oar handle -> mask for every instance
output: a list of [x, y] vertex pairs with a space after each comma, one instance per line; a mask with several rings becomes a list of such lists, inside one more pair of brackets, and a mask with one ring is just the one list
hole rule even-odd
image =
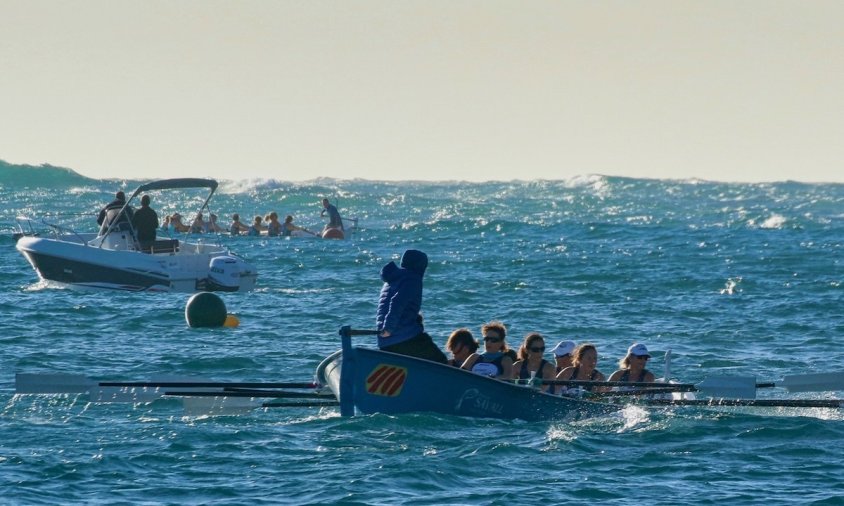
[[339, 333], [341, 337], [348, 336], [348, 337], [355, 336], [379, 335], [381, 331], [375, 330], [353, 329], [349, 326], [344, 326], [340, 328]]

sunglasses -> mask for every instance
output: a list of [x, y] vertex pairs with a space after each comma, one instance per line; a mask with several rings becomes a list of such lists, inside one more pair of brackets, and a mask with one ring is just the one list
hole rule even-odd
[[545, 351], [545, 347], [531, 347], [530, 350], [531, 352], [538, 353], [543, 352]]
[[640, 355], [634, 355], [635, 358], [642, 360], [647, 360], [651, 357], [648, 356]]
[[503, 339], [499, 337], [495, 337], [485, 336], [483, 337], [484, 341], [494, 343], [501, 342]]

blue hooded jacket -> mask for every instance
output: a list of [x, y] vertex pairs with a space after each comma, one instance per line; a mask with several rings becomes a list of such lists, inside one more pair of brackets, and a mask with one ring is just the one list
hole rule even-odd
[[422, 302], [423, 277], [428, 264], [428, 259], [426, 253], [416, 250], [406, 250], [403, 255], [399, 267], [392, 261], [384, 266], [381, 271], [381, 278], [384, 282], [380, 295], [376, 319], [376, 326], [378, 331], [387, 330], [392, 334], [387, 339], [379, 336], [378, 343], [379, 347], [390, 346], [410, 339], [423, 332], [423, 327], [418, 317]]

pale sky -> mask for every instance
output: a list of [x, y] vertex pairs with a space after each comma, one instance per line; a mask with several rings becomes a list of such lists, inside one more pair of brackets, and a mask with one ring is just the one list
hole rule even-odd
[[563, 179], [588, 174], [736, 181], [844, 181], [844, 1], [602, 1], [394, 0], [390, 1], [248, 0], [0, 0], [0, 159], [13, 163], [60, 165], [94, 178], [146, 178], [200, 176], [231, 180], [261, 178], [299, 181], [317, 177], [449, 180]]

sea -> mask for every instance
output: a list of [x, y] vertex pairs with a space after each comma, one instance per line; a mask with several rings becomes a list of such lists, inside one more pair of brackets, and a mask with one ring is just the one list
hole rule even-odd
[[[844, 371], [844, 185], [785, 182], [744, 184], [691, 180], [659, 180], [589, 175], [563, 180], [491, 182], [436, 182], [315, 179], [304, 183], [279, 179], [222, 181], [209, 206], [226, 226], [234, 212], [248, 219], [275, 211], [312, 230], [323, 227], [321, 199], [327, 196], [345, 218], [358, 220], [351, 239], [215, 237], [259, 268], [258, 287], [253, 292], [220, 294], [228, 312], [240, 319], [239, 327], [190, 328], [184, 311], [191, 294], [84, 292], [44, 284], [14, 246], [16, 217], [26, 215], [89, 233], [96, 230], [95, 214], [120, 189], [130, 193], [144, 180], [92, 180], [66, 168], [2, 165], [0, 175], [0, 504], [198, 504], [221, 505], [288, 504], [434, 505], [445, 504], [844, 504], [844, 410], [812, 408], [625, 407], [612, 415], [573, 422], [532, 422], [453, 417], [427, 413], [341, 417], [336, 407], [259, 408], [234, 416], [188, 416], [177, 398], [134, 404], [90, 403], [86, 395], [14, 395], [14, 373], [72, 373], [100, 380], [139, 381], [167, 375], [227, 381], [311, 381], [319, 361], [339, 348], [339, 327], [373, 328], [382, 266], [414, 248], [429, 255], [422, 310], [426, 329], [441, 347], [451, 331], [465, 326], [479, 338], [481, 324], [497, 319], [507, 324], [509, 345], [517, 347], [527, 332], [541, 332], [549, 349], [558, 341], [592, 342], [599, 351], [598, 368], [609, 375], [632, 342], [645, 343], [653, 355], [648, 368], [663, 377], [670, 350], [670, 377], [688, 384], [719, 376], [753, 376], [759, 381], [777, 381], [787, 375]], [[202, 200], [178, 194], [152, 202], [160, 217], [177, 211], [192, 218]], [[760, 388], [758, 398], [837, 398], [843, 392], [795, 393]], [[373, 345], [372, 337], [357, 337], [356, 345]]]

